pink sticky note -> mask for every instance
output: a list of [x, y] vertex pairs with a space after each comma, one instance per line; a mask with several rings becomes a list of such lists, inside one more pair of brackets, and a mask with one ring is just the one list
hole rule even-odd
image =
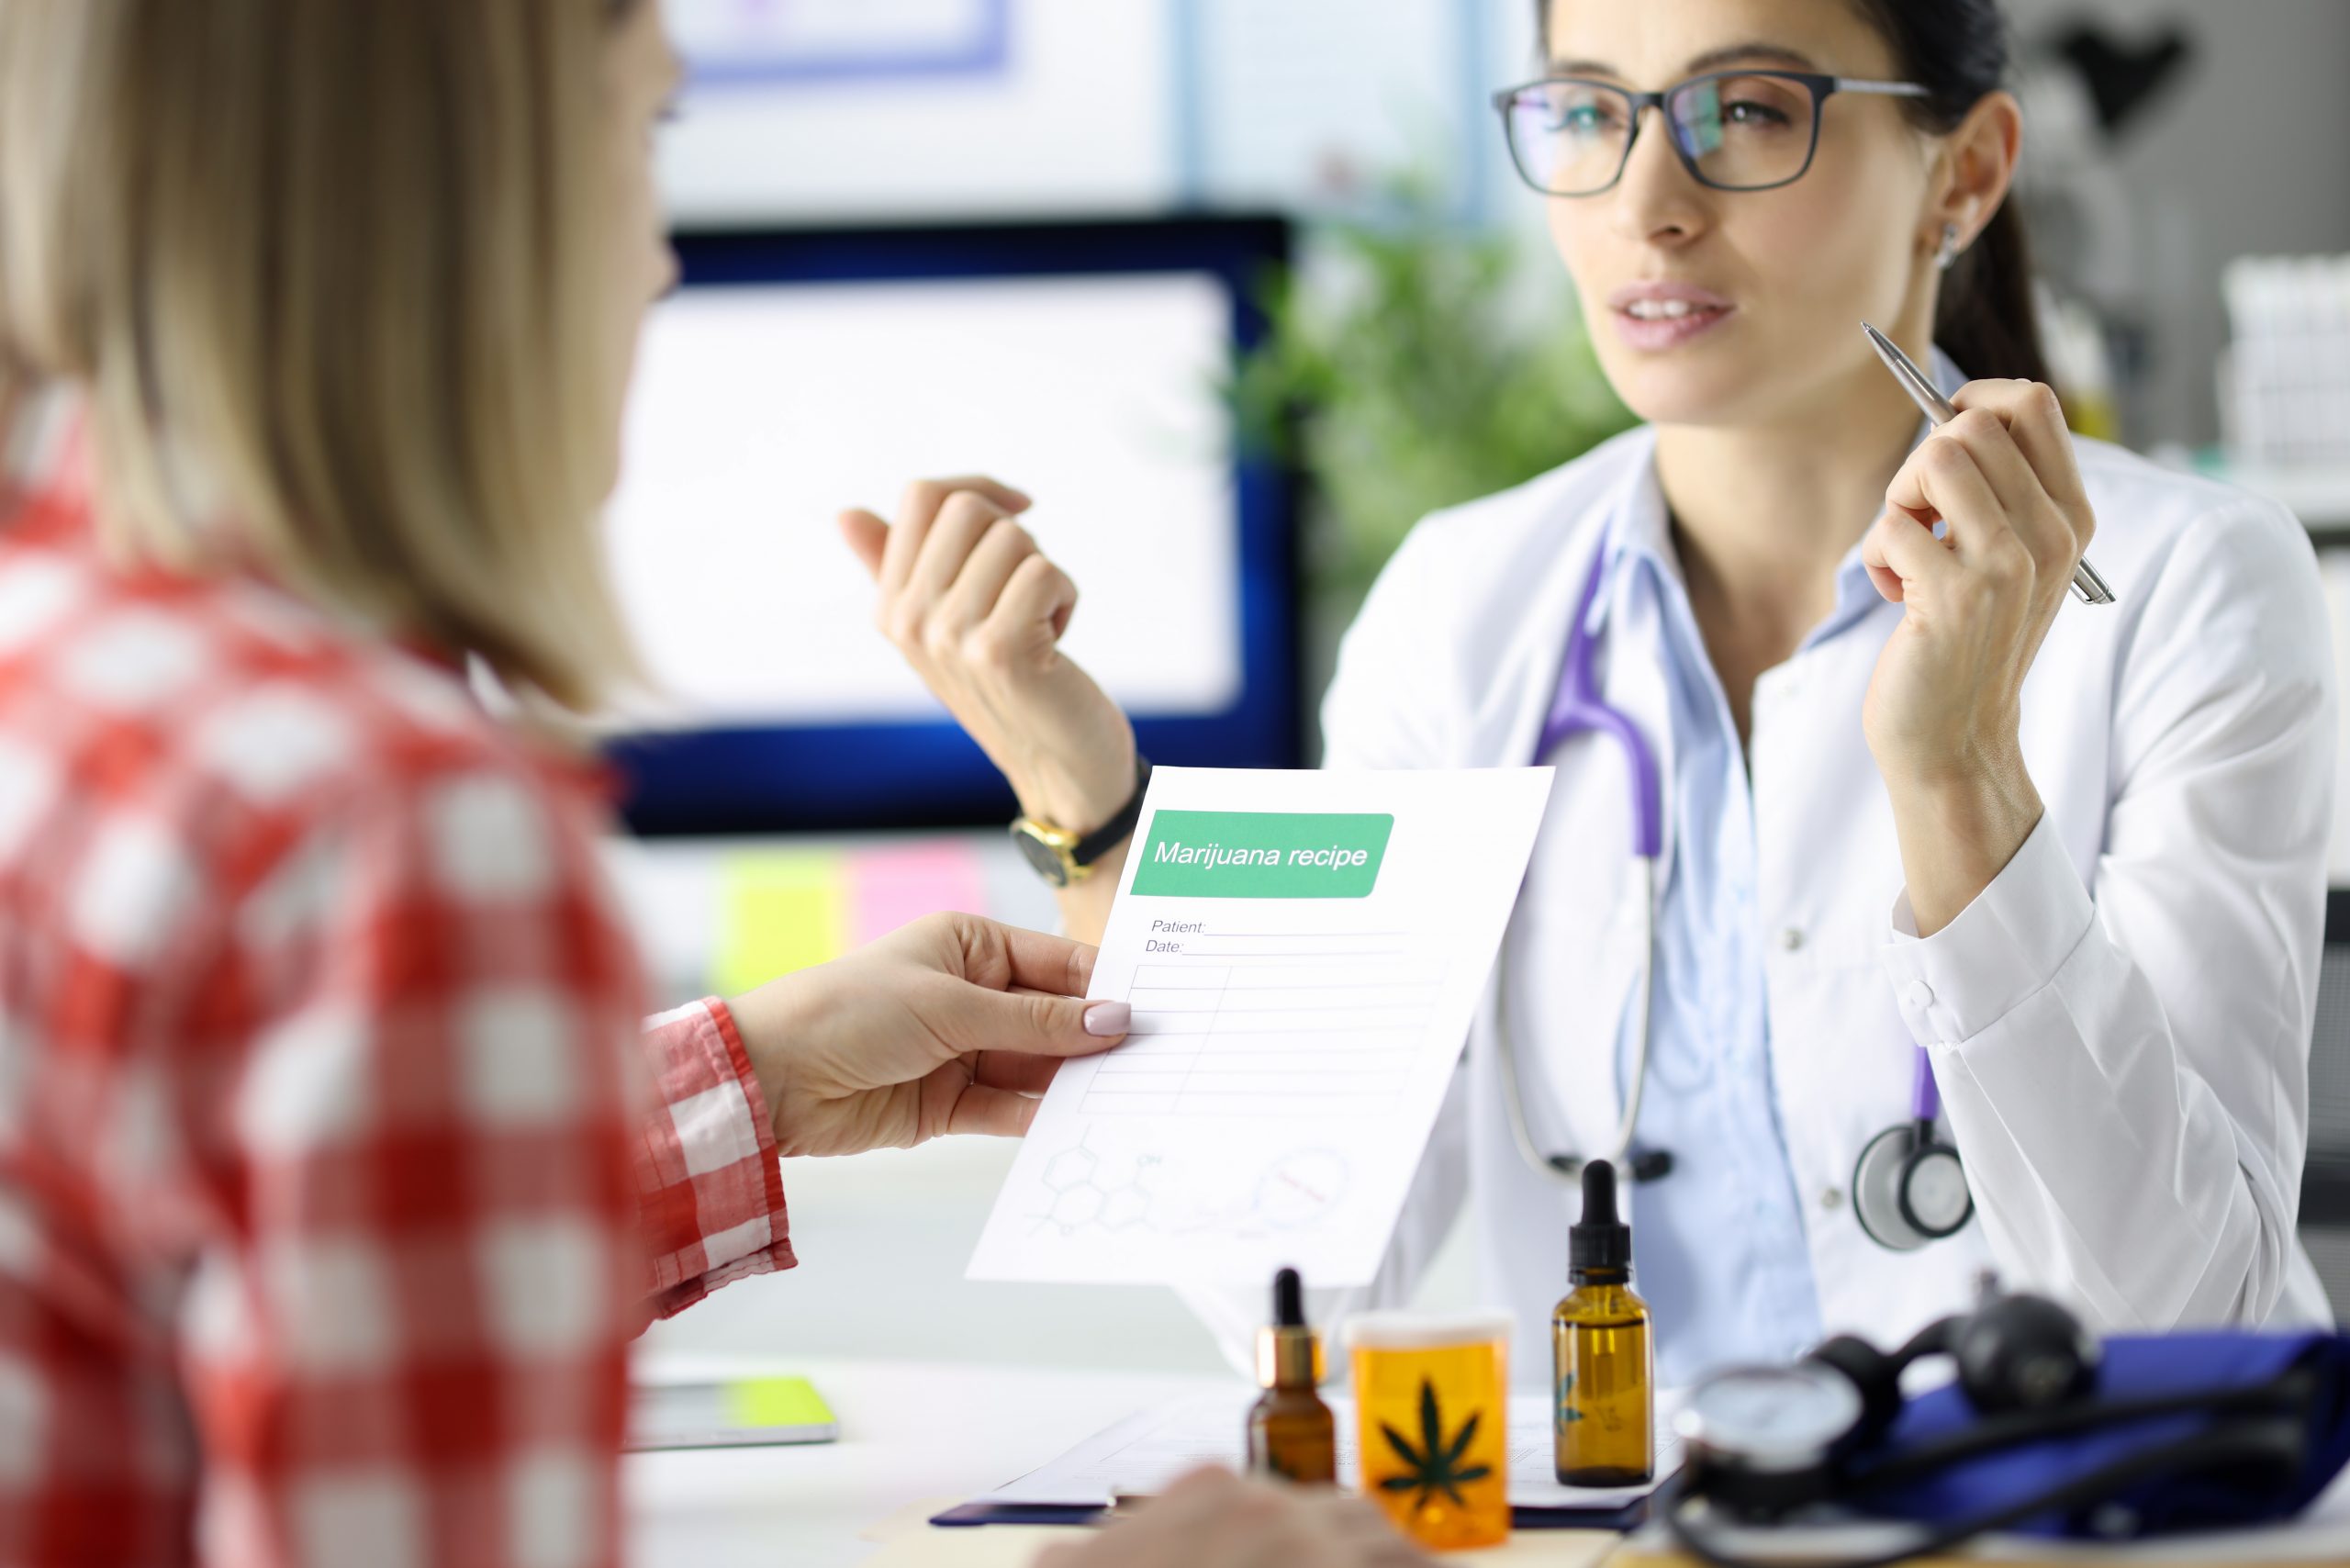
[[860, 946], [924, 915], [943, 911], [986, 913], [988, 902], [979, 856], [968, 839], [942, 838], [903, 846], [859, 852], [849, 857], [848, 876], [851, 941]]

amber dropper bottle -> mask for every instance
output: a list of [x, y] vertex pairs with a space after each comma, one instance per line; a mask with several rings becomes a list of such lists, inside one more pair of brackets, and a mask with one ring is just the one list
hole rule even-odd
[[1649, 1307], [1630, 1288], [1631, 1239], [1629, 1227], [1618, 1218], [1614, 1167], [1606, 1160], [1593, 1160], [1583, 1170], [1583, 1204], [1581, 1220], [1570, 1231], [1571, 1291], [1555, 1310], [1553, 1324], [1556, 1404], [1554, 1415], [1556, 1476], [1564, 1484], [1600, 1487], [1636, 1485], [1650, 1481], [1654, 1472], [1653, 1346]]
[[1304, 1316], [1302, 1282], [1295, 1269], [1280, 1270], [1274, 1281], [1274, 1322], [1265, 1334], [1270, 1354], [1259, 1358], [1266, 1390], [1248, 1414], [1247, 1443], [1249, 1473], [1304, 1484], [1336, 1484], [1336, 1429], [1332, 1413], [1315, 1390], [1319, 1369], [1316, 1339]]

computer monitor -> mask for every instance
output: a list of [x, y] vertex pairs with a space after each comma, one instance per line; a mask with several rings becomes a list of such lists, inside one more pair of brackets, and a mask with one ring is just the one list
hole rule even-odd
[[639, 833], [660, 834], [934, 826], [1004, 820], [1013, 809], [1011, 790], [873, 623], [874, 591], [834, 521], [851, 505], [890, 515], [912, 479], [984, 472], [1032, 494], [1031, 531], [1077, 582], [1082, 598], [1063, 645], [1134, 717], [1145, 753], [1167, 764], [1285, 767], [1300, 761], [1296, 569], [1291, 488], [1275, 465], [1248, 456], [1223, 390], [1234, 353], [1262, 335], [1258, 293], [1288, 252], [1288, 230], [1277, 219], [1207, 218], [1079, 224], [686, 234], [678, 239], [683, 286], [655, 308], [643, 336], [608, 536], [621, 601], [657, 692], [609, 748], [627, 781], [624, 813]]

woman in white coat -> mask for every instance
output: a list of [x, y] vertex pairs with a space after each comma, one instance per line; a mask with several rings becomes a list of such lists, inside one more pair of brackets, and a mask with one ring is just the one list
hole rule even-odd
[[[1781, 1358], [1836, 1328], [1895, 1339], [1969, 1300], [1980, 1271], [2065, 1298], [2102, 1328], [2324, 1320], [2329, 1306], [2295, 1235], [2336, 724], [2327, 631], [2307, 538], [2281, 508], [2068, 434], [2032, 330], [2021, 235], [2006, 198], [2022, 136], [1996, 0], [1553, 0], [1544, 79], [1504, 96], [1520, 173], [1541, 190], [1606, 375], [1646, 425], [1522, 488], [1427, 519], [1401, 547], [1348, 635], [1323, 716], [1332, 767], [1556, 765], [1560, 775], [1497, 977], [1374, 1298], [1400, 1298], [1468, 1195], [1487, 1289], [1520, 1319], [1520, 1370], [1536, 1378], [1577, 1200], [1560, 1171], [1602, 1154], [1635, 1165], [1636, 1276], [1655, 1306], [1665, 1383], [1732, 1361]], [[879, 582], [881, 623], [1012, 780], [1029, 816], [1082, 833], [1112, 818], [1133, 787], [1134, 740], [1117, 709], [1055, 648], [1076, 593], [1013, 519], [1025, 498], [982, 481], [917, 487], [892, 526], [862, 512], [843, 524]], [[1655, 876], [1633, 854], [1638, 784], [1617, 738], [1550, 725], [1579, 614], [1600, 695], [1631, 722], [1660, 766]], [[1961, 417], [1929, 432], [1857, 330], [1865, 317], [1930, 365]], [[1095, 938], [1117, 879], [1115, 855], [1062, 895], [1072, 934]], [[2069, 604], [2066, 587], [2091, 538], [2118, 605]], [[1929, 1159], [1906, 1207], [1897, 1180], [1910, 1152], [1943, 1143], [1964, 1165]], [[1235, 1335], [1257, 1304], [1196, 1300]], [[1651, 954], [1653, 1008], [1644, 1033], [1637, 998]], [[1628, 1150], [1618, 1123], [1642, 1084]]]

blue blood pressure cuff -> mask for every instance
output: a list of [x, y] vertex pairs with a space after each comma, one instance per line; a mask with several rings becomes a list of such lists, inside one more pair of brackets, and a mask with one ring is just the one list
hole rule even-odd
[[[1975, 1409], [1956, 1383], [1911, 1399], [1879, 1440], [1847, 1460], [1851, 1505], [1863, 1512], [1935, 1527], [2010, 1511], [2046, 1497], [2051, 1505], [2002, 1526], [2023, 1533], [2104, 1540], [2255, 1525], [2288, 1518], [2316, 1499], [2350, 1459], [2350, 1337], [2322, 1333], [2208, 1332], [2107, 1338], [2094, 1394], [2056, 1410], [1986, 1415]], [[1984, 1449], [2003, 1422], [2021, 1439]]]

